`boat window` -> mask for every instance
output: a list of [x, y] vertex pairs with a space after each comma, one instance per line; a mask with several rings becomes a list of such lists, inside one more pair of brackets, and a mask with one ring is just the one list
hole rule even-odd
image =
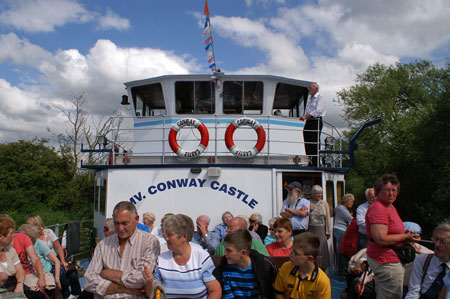
[[176, 111], [176, 113], [181, 114], [213, 114], [215, 111], [215, 97], [214, 86], [213, 82], [209, 81], [183, 81], [175, 83]]
[[263, 83], [259, 81], [226, 81], [223, 85], [223, 112], [226, 114], [262, 114], [263, 100]]
[[151, 84], [135, 87], [132, 88], [132, 95], [135, 108], [135, 112], [137, 117], [143, 117], [164, 115], [166, 114], [166, 110], [162, 88], [160, 83]]
[[303, 115], [305, 98], [306, 100], [308, 93], [307, 88], [301, 86], [293, 85], [282, 83], [278, 83], [276, 88], [273, 106], [272, 113], [274, 115], [284, 116], [291, 117], [297, 117]]

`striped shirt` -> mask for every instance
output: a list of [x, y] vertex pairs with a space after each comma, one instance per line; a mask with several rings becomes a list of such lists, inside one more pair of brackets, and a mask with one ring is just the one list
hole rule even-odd
[[247, 268], [243, 269], [235, 265], [226, 265], [224, 270], [222, 274], [223, 276], [223, 291], [222, 298], [241, 298], [243, 299], [258, 298], [260, 293], [259, 287], [253, 272], [252, 263]]
[[208, 293], [207, 288], [205, 283], [215, 280], [215, 278], [212, 273], [215, 267], [209, 253], [198, 246], [191, 245], [191, 255], [189, 261], [184, 265], [178, 265], [173, 258], [173, 252], [170, 250], [161, 254], [158, 258], [154, 276], [154, 281], [160, 281], [164, 287], [167, 298], [207, 298]]
[[115, 234], [102, 240], [97, 246], [93, 257], [85, 274], [85, 289], [92, 293], [96, 294], [96, 298], [103, 295], [103, 298], [145, 298], [142, 296], [137, 296], [124, 293], [118, 293], [106, 295], [105, 294], [112, 281], [101, 278], [100, 273], [103, 269], [107, 269], [122, 270], [122, 275], [121, 280], [124, 286], [128, 288], [141, 288], [146, 284], [142, 273], [145, 265], [151, 269], [154, 268], [156, 259], [160, 252], [160, 247], [158, 239], [154, 236], [148, 233], [136, 229], [133, 235], [127, 240], [121, 257], [120, 252], [119, 240], [117, 234]]

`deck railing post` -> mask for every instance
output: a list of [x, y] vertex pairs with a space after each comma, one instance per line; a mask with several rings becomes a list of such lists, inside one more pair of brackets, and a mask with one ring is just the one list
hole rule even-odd
[[163, 153], [162, 158], [162, 163], [164, 166], [165, 162], [165, 134], [166, 118], [164, 114], [163, 116], [163, 120], [162, 137], [162, 149]]
[[218, 135], [217, 124], [218, 126], [217, 119], [218, 114], [215, 114], [215, 119], [214, 117], [215, 123], [214, 121], [215, 142], [214, 157], [214, 161], [215, 163], [217, 162], [218, 152], [217, 154], [218, 148]]
[[270, 148], [270, 116], [267, 116], [267, 154], [268, 152], [267, 157], [267, 164], [271, 163], [270, 162], [270, 153], [271, 155]]

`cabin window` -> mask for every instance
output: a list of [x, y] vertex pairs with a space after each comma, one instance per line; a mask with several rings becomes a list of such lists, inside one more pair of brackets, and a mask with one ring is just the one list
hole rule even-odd
[[136, 116], [139, 117], [158, 116], [166, 114], [166, 110], [163, 92], [162, 91], [162, 87], [160, 83], [151, 84], [135, 87], [131, 89], [135, 111]]
[[278, 83], [276, 88], [273, 106], [272, 110], [272, 114], [275, 115], [293, 117], [298, 117], [303, 114], [304, 108], [304, 102], [308, 95], [308, 91], [306, 87], [304, 87], [282, 83]]
[[182, 81], [175, 83], [176, 112], [176, 113], [181, 114], [213, 114], [215, 111], [215, 97], [214, 86], [213, 82], [209, 81]]
[[263, 106], [263, 83], [259, 81], [226, 81], [223, 85], [223, 112], [226, 114], [262, 114]]

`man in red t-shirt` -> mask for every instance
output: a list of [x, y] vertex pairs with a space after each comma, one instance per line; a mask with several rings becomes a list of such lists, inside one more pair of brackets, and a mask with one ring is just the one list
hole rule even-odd
[[20, 233], [15, 233], [14, 241], [13, 245], [18, 255], [21, 262], [22, 266], [26, 273], [25, 275], [34, 274], [36, 270], [38, 277], [38, 282], [37, 286], [41, 292], [45, 292], [45, 286], [46, 286], [44, 273], [42, 265], [40, 260], [29, 237], [27, 235]]

